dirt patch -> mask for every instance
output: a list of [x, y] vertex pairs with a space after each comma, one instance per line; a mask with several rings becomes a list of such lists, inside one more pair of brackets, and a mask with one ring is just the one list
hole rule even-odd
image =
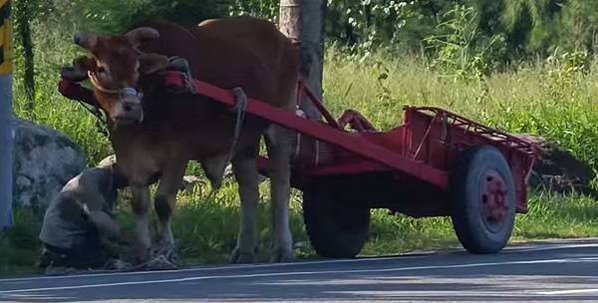
[[534, 165], [532, 174], [529, 181], [532, 188], [542, 190], [563, 194], [572, 192], [581, 193], [592, 197], [598, 200], [598, 192], [591, 187], [591, 183], [595, 176], [591, 168], [586, 164], [579, 160], [570, 152], [560, 146], [541, 137], [525, 135], [520, 137], [530, 140], [541, 146], [543, 150], [541, 157]]

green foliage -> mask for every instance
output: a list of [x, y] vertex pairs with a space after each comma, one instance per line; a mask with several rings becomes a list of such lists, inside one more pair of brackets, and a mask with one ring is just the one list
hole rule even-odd
[[[423, 53], [441, 58], [448, 56], [451, 63], [459, 65], [455, 70], [461, 70], [466, 78], [477, 73], [485, 74], [489, 70], [506, 67], [513, 62], [533, 58], [536, 54], [546, 58], [557, 49], [569, 51], [583, 49], [593, 54], [598, 36], [598, 10], [594, 9], [594, 1], [578, 0], [406, 0], [337, 0], [329, 1], [326, 22], [326, 36], [329, 44], [339, 44], [356, 55], [365, 56], [382, 48], [393, 54], [408, 53]], [[135, 0], [127, 1], [107, 0], [89, 1], [83, 0], [59, 1], [17, 0], [17, 6], [30, 6], [32, 12], [16, 24], [38, 23], [71, 31], [76, 30], [97, 31], [105, 33], [120, 32], [133, 23], [148, 18], [163, 18], [185, 23], [196, 24], [205, 19], [225, 16], [252, 15], [278, 22], [279, 0], [179, 0], [175, 1], [159, 0]], [[460, 38], [461, 42], [445, 47], [428, 47], [425, 41], [435, 36], [439, 40], [446, 40], [450, 36]], [[454, 28], [449, 34], [451, 20], [460, 20], [467, 23], [457, 24], [464, 32], [458, 34]], [[462, 50], [471, 48], [466, 53], [472, 54], [471, 58], [462, 57], [456, 60]], [[28, 50], [26, 39], [22, 39], [23, 50]], [[455, 7], [468, 7], [457, 11]], [[465, 47], [461, 43], [474, 43]]]
[[[428, 69], [429, 62], [419, 57], [400, 56], [393, 59], [375, 54], [360, 62], [349, 58], [330, 48], [326, 59], [324, 83], [327, 104], [338, 117], [347, 107], [359, 110], [380, 129], [389, 129], [398, 125], [402, 119], [402, 106], [407, 105], [420, 105], [437, 106], [449, 109], [493, 127], [497, 127], [513, 133], [525, 133], [543, 136], [571, 151], [579, 159], [598, 169], [598, 115], [596, 100], [598, 96], [598, 67], [591, 63], [596, 59], [584, 60], [584, 53], [563, 53], [550, 60], [524, 64], [513, 70], [489, 74], [481, 83], [449, 80], [436, 69]], [[385, 87], [381, 88], [378, 77], [381, 73], [385, 74], [383, 82]], [[382, 100], [395, 100], [381, 104], [378, 100], [379, 95], [387, 95]], [[384, 70], [375, 64], [378, 60], [384, 62]]]
[[188, 24], [196, 24], [206, 19], [221, 17], [226, 15], [228, 6], [230, 1], [226, 0], [179, 0], [175, 1], [161, 0], [133, 0], [129, 1], [109, 0], [96, 1], [78, 0], [67, 2], [61, 2], [59, 10], [66, 12], [70, 12], [69, 16], [85, 30], [106, 33], [114, 33], [121, 32], [133, 24], [148, 18], [162, 18]]
[[411, 12], [411, 7], [416, 2], [412, 1], [357, 0], [352, 1], [331, 1], [329, 4], [329, 12], [327, 20], [328, 34], [334, 38], [344, 41], [350, 46], [356, 46], [360, 48], [370, 50], [374, 46], [382, 44], [393, 44], [397, 42], [398, 35], [406, 23], [406, 19]]
[[511, 62], [539, 55], [544, 57], [548, 56], [558, 48], [567, 50], [584, 49], [594, 53], [598, 35], [598, 11], [594, 9], [596, 1], [574, 0], [563, 1], [559, 0], [441, 0], [395, 1], [340, 0], [330, 1], [327, 22], [327, 36], [329, 40], [343, 44], [353, 51], [366, 52], [377, 50], [381, 47], [390, 47], [395, 53], [416, 51], [425, 46], [420, 43], [426, 37], [445, 35], [446, 15], [454, 15], [456, 6], [469, 6], [473, 12], [468, 12], [470, 24], [460, 26], [476, 31], [478, 42], [485, 41], [486, 45], [500, 44], [493, 50], [501, 50], [488, 54], [493, 64], [487, 68], [493, 69], [506, 66]]
[[35, 96], [34, 61], [33, 44], [31, 30], [31, 20], [35, 19], [39, 13], [45, 11], [45, 7], [39, 5], [40, 1], [34, 0], [24, 0], [20, 1], [16, 1], [14, 5], [14, 15], [16, 35], [17, 40], [16, 47], [17, 60], [21, 61], [25, 71], [21, 74], [28, 102], [28, 107], [30, 112], [32, 111], [35, 103]]
[[269, 20], [277, 25], [278, 21], [279, 9], [280, 0], [234, 0], [232, 4], [229, 7], [229, 14], [232, 16], [239, 16], [243, 15], [258, 16], [265, 19]]
[[513, 232], [513, 241], [519, 241], [526, 239], [551, 239], [562, 238], [593, 237], [598, 227], [598, 206], [595, 200], [582, 196], [574, 195], [562, 196], [546, 193], [531, 193], [529, 201], [529, 213], [523, 215], [519, 215]]
[[[239, 210], [236, 196], [237, 186], [233, 183], [227, 183], [212, 200], [208, 200], [207, 192], [198, 186], [194, 193], [180, 193], [173, 221], [173, 231], [180, 249], [181, 266], [204, 264], [226, 263], [235, 244], [238, 227]], [[539, 193], [531, 193], [528, 213], [517, 217], [511, 243], [531, 240], [580, 237], [594, 237], [598, 235], [598, 206], [594, 200], [574, 195], [564, 197]], [[391, 255], [416, 250], [425, 250], [455, 248], [460, 246], [452, 227], [450, 219], [446, 217], [428, 218], [412, 218], [401, 214], [391, 215], [385, 209], [372, 210], [372, 217], [369, 239], [361, 253], [362, 256]], [[0, 278], [29, 275], [38, 273], [34, 266], [41, 248], [37, 239], [41, 225], [40, 215], [19, 207], [16, 211], [16, 226], [7, 233], [0, 236]], [[295, 242], [295, 254], [302, 259], [314, 259], [318, 257], [311, 247], [303, 223], [299, 194], [295, 193], [291, 201], [291, 229]], [[259, 260], [268, 263], [273, 243], [271, 235], [273, 225], [269, 223], [269, 205], [266, 196], [262, 195], [258, 211], [258, 233], [260, 241]], [[125, 194], [119, 204], [118, 219], [127, 235], [133, 238], [135, 227], [135, 217], [130, 208]], [[130, 254], [130, 249], [119, 249], [126, 260]], [[261, 191], [267, 194], [268, 182], [261, 185]], [[157, 222], [156, 218], [152, 217], [153, 227]]]
[[436, 57], [432, 62], [432, 67], [437, 67], [447, 73], [453, 74], [455, 80], [479, 80], [488, 75], [492, 69], [492, 60], [496, 57], [500, 57], [499, 53], [504, 50], [504, 38], [501, 36], [495, 36], [488, 39], [481, 35], [481, 31], [478, 28], [478, 16], [476, 10], [472, 7], [468, 7], [459, 5], [450, 10], [443, 16], [444, 21], [437, 26], [439, 34], [430, 36], [425, 39], [431, 49], [432, 48]]
[[27, 209], [17, 208], [15, 211], [15, 226], [9, 231], [5, 233], [0, 232], [0, 251], [3, 251], [0, 255], [0, 277], [7, 277], [7, 275], [16, 275], [31, 274], [35, 272], [34, 267], [37, 257], [41, 249], [38, 237], [41, 226], [40, 214]]
[[[67, 99], [60, 94], [57, 89], [61, 67], [71, 63], [81, 50], [72, 42], [72, 32], [34, 30], [32, 38], [36, 46], [34, 50], [36, 92], [36, 105], [32, 112], [29, 108], [22, 76], [23, 70], [22, 66], [23, 62], [19, 60], [16, 61], [15, 71], [14, 98], [14, 112], [18, 118], [27, 119], [63, 132], [84, 149], [87, 154], [90, 165], [94, 165], [110, 153], [111, 148], [106, 137], [98, 131], [96, 124], [97, 120], [80, 105], [75, 101]], [[60, 44], [60, 48], [55, 47]]]
[[[580, 88], [581, 81], [583, 81], [583, 74], [589, 70], [589, 58], [587, 50], [561, 53], [557, 52], [547, 58], [546, 63], [548, 67], [547, 75], [546, 88], [551, 98], [556, 102], [567, 100], [573, 101], [579, 97], [575, 92], [575, 89]], [[570, 92], [570, 90], [573, 90], [573, 94], [565, 94]]]
[[578, 0], [569, 0], [563, 11], [563, 22], [568, 30], [566, 33], [566, 44], [569, 48], [578, 49], [584, 49], [589, 51], [592, 53], [596, 53], [596, 49], [598, 45], [598, 12], [596, 9], [596, 1]]
[[511, 34], [521, 37], [520, 31], [526, 32], [524, 37], [518, 39], [514, 38], [513, 42], [526, 45], [526, 51], [547, 53], [553, 51], [553, 47], [557, 45], [563, 33], [560, 31], [563, 29], [562, 18], [562, 6], [560, 0], [515, 0], [513, 1], [505, 1], [505, 6], [504, 18], [507, 28]]
[[596, 47], [598, 28], [598, 12], [595, 8], [597, 2], [584, 0], [516, 0], [512, 1], [504, 1], [505, 6], [502, 14], [510, 45], [531, 54], [549, 55], [558, 48], [570, 50], [584, 49], [593, 53]]
[[376, 78], [376, 86], [377, 90], [375, 95], [377, 103], [382, 107], [392, 106], [393, 104], [397, 104], [398, 100], [393, 96], [392, 92], [389, 87], [389, 82], [388, 84], [390, 70], [384, 61], [380, 60], [376, 60], [374, 63], [373, 68], [371, 72], [372, 76]]

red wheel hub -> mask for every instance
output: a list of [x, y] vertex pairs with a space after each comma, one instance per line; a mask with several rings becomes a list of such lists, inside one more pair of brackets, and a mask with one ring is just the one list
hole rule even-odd
[[481, 183], [481, 195], [483, 206], [487, 221], [490, 223], [498, 223], [504, 220], [508, 214], [507, 195], [508, 192], [507, 187], [503, 179], [497, 171], [490, 170], [486, 172]]

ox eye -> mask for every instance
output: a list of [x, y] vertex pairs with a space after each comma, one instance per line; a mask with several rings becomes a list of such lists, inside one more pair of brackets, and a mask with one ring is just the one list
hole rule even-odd
[[100, 73], [105, 73], [105, 68], [101, 66], [99, 68], [98, 66], [97, 72]]

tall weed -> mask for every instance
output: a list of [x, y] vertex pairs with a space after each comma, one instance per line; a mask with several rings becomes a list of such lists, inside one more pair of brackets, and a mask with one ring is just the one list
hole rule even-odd
[[497, 35], [487, 39], [478, 27], [478, 12], [472, 7], [461, 5], [455, 5], [455, 7], [444, 14], [444, 21], [437, 25], [439, 34], [432, 34], [424, 39], [429, 48], [433, 49], [434, 58], [431, 63], [431, 68], [437, 68], [442, 72], [452, 77], [457, 81], [480, 81], [486, 76], [495, 68], [493, 60], [501, 57], [500, 51], [504, 51], [504, 46], [505, 40], [503, 36]]

